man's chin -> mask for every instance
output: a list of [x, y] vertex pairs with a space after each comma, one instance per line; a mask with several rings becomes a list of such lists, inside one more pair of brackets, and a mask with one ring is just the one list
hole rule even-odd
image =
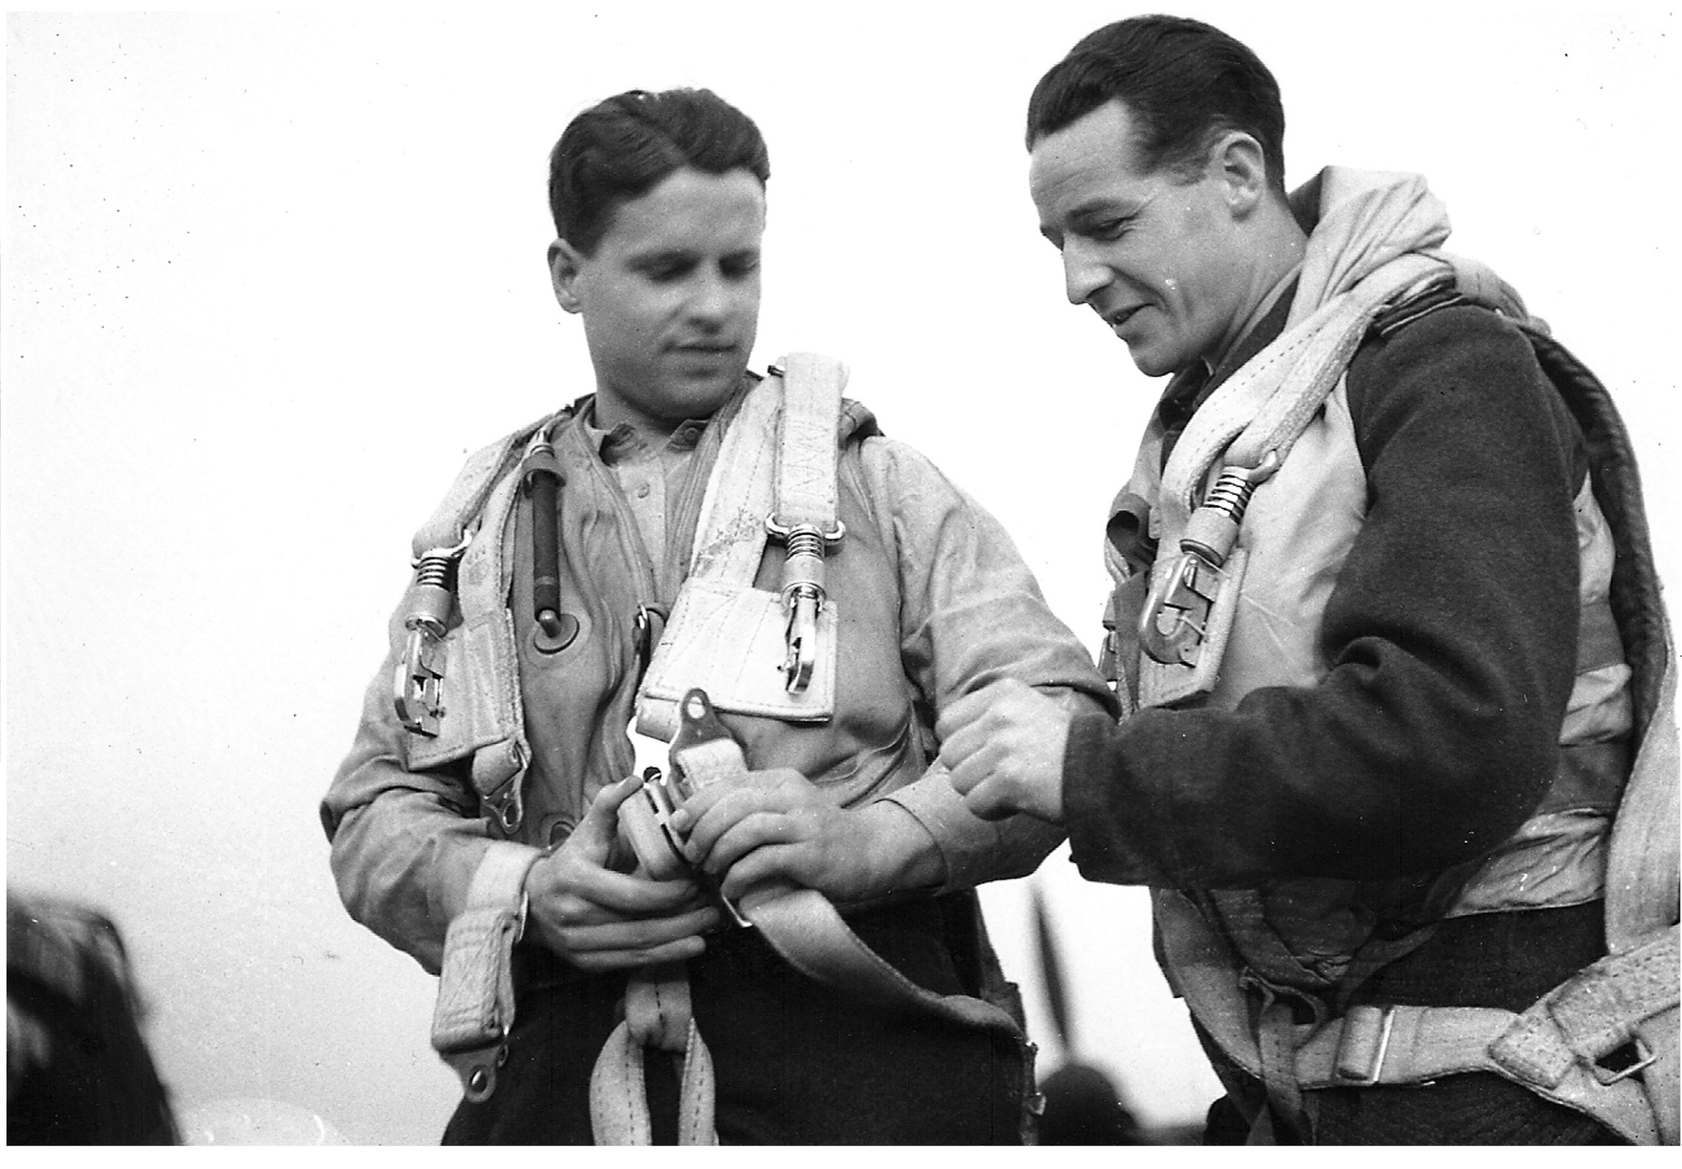
[[1154, 378], [1174, 373], [1175, 369], [1162, 355], [1152, 352], [1148, 347], [1128, 342], [1129, 354], [1137, 369], [1145, 376]]

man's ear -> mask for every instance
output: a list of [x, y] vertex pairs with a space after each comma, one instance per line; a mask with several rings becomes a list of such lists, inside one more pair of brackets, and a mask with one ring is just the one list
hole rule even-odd
[[1236, 218], [1245, 218], [1264, 200], [1268, 189], [1265, 152], [1259, 142], [1250, 134], [1240, 131], [1230, 131], [1218, 139], [1210, 155], [1209, 166], [1217, 172], [1222, 182], [1226, 199]]
[[583, 257], [572, 245], [563, 239], [557, 239], [550, 245], [547, 253], [553, 291], [559, 305], [567, 313], [575, 314], [581, 311], [582, 305], [576, 286], [582, 267]]

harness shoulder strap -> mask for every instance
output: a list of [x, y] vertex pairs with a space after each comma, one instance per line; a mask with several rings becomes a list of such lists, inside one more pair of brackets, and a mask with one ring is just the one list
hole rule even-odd
[[558, 415], [548, 415], [484, 447], [470, 455], [430, 518], [415, 533], [412, 542], [414, 555], [419, 558], [431, 549], [452, 548], [463, 541], [479, 516], [494, 486], [519, 455], [533, 434], [556, 419]]
[[[638, 732], [669, 742], [678, 727], [678, 703], [691, 688], [705, 689], [720, 710], [796, 723], [819, 723], [832, 719], [839, 607], [824, 589], [824, 558], [845, 535], [838, 518], [838, 434], [847, 371], [841, 362], [818, 354], [788, 354], [749, 395], [725, 436], [700, 511], [690, 569], [646, 671], [638, 695]], [[787, 550], [780, 593], [753, 587], [768, 538], [780, 540]]]

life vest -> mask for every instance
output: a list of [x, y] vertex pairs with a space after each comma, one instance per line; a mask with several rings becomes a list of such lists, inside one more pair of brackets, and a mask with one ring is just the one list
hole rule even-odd
[[[633, 773], [636, 761], [626, 727], [673, 742], [672, 763], [728, 783], [752, 768], [794, 768], [845, 806], [920, 778], [930, 759], [901, 659], [897, 571], [855, 469], [838, 450], [874, 431], [868, 412], [841, 399], [845, 371], [833, 360], [797, 353], [720, 411], [695, 450], [706, 495], [679, 501], [686, 577], [675, 598], [658, 595], [629, 505], [570, 410], [519, 432], [473, 456], [432, 522], [415, 537], [417, 575], [406, 610], [410, 650], [393, 680], [409, 768], [459, 766], [469, 771], [495, 842], [475, 875], [465, 911], [448, 926], [433, 1033], [434, 1046], [456, 1067], [470, 1100], [489, 1097], [515, 1005], [508, 958], [521, 921], [520, 891], [532, 851], [564, 840], [605, 782]], [[643, 1046], [665, 1047], [683, 1059], [684, 1142], [705, 1144], [711, 1136], [711, 1057], [691, 1018], [682, 967], [641, 970], [629, 980], [622, 1023], [598, 1062], [590, 1093], [598, 1143], [644, 1142], [649, 1133], [640, 1072]], [[911, 983], [864, 946], [825, 899], [812, 890], [791, 890], [741, 905], [740, 914], [796, 970], [880, 1003], [1021, 1036], [1020, 1017], [984, 998], [933, 994]], [[534, 527], [542, 516], [525, 487], [536, 470], [562, 482], [555, 583], [539, 584], [549, 565], [533, 563]], [[679, 709], [698, 690], [720, 729], [706, 747], [678, 750]], [[1003, 983], [985, 941], [979, 958], [989, 983]], [[540, 587], [564, 609], [565, 623], [545, 616]], [[460, 558], [450, 573], [427, 565]]]
[[[1593, 1044], [1570, 1048], [1564, 1065], [1537, 1076], [1500, 1043], [1517, 1024], [1507, 1011], [1457, 1016], [1447, 1009], [1393, 1008], [1382, 1018], [1366, 1007], [1333, 1018], [1340, 992], [1421, 943], [1437, 921], [1463, 914], [1576, 905], [1605, 897], [1609, 844], [1635, 744], [1675, 733], [1659, 691], [1670, 653], [1626, 441], [1605, 388], [1545, 334], [1527, 330], [1543, 367], [1599, 450], [1622, 444], [1620, 455], [1597, 462], [1575, 501], [1580, 569], [1581, 632], [1577, 675], [1560, 732], [1560, 763], [1553, 783], [1528, 821], [1502, 845], [1473, 863], [1418, 881], [1279, 880], [1259, 889], [1153, 892], [1161, 950], [1170, 981], [1228, 1057], [1294, 1106], [1305, 1088], [1422, 1081], [1455, 1070], [1491, 1069], [1599, 1118], [1631, 1141], [1675, 1140], [1675, 1036], [1669, 1040], [1669, 1121], [1629, 1079], [1602, 1085], [1593, 1062], [1667, 1010], [1675, 1032], [1675, 893], [1668, 923], [1653, 923], [1611, 960], [1621, 964], [1588, 977], [1596, 989], [1631, 986], [1629, 1009]], [[1364, 517], [1365, 481], [1339, 369], [1335, 385], [1295, 436], [1288, 457], [1242, 500], [1236, 524], [1242, 524], [1208, 613], [1199, 615], [1208, 636], [1189, 661], [1161, 661], [1137, 648], [1152, 632], [1146, 606], [1161, 603], [1165, 565], [1186, 525], [1167, 532], [1147, 503], [1162, 499], [1162, 429], [1153, 423], [1132, 480], [1117, 501], [1137, 531], [1162, 535], [1154, 590], [1146, 560], [1116, 558], [1107, 655], [1140, 706], [1198, 702], [1229, 708], [1261, 685], [1313, 686], [1326, 673], [1316, 642], [1327, 600]], [[1392, 330], [1463, 297], [1434, 280], [1374, 314], [1379, 330]], [[1646, 864], [1658, 873], [1624, 895], [1665, 901], [1663, 846]], [[1315, 1004], [1316, 1024], [1296, 1025], [1284, 1000]], [[1206, 497], [1220, 487], [1218, 458], [1205, 479]], [[1415, 1032], [1395, 1036], [1397, 1010]], [[1671, 886], [1676, 880], [1674, 842], [1668, 860]], [[1675, 800], [1674, 755], [1667, 780]], [[1629, 579], [1644, 564], [1647, 580]]]

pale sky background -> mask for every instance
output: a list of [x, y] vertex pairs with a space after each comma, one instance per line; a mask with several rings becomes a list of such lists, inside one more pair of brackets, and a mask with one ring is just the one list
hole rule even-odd
[[[581, 330], [553, 304], [544, 267], [546, 152], [574, 112], [623, 88], [706, 84], [759, 121], [773, 166], [757, 369], [787, 350], [827, 350], [849, 361], [854, 395], [1002, 518], [1063, 618], [1094, 648], [1102, 599], [1101, 524], [1157, 390], [1098, 321], [1064, 302], [1060, 267], [1026, 196], [1021, 116], [1031, 86], [1082, 34], [1144, 8], [1121, 3], [918, 4], [729, 4], [343, 7], [315, 12], [8, 14], [2, 384], [4, 723], [8, 884], [92, 900], [119, 919], [153, 1008], [148, 1032], [180, 1106], [258, 1097], [312, 1113], [356, 1143], [434, 1143], [456, 1099], [456, 1083], [426, 1043], [434, 981], [342, 913], [314, 808], [345, 749], [408, 572], [408, 543], [469, 451], [591, 388]], [[1682, 572], [1675, 362], [1677, 23], [1672, 6], [1468, 3], [1162, 6], [1221, 26], [1254, 48], [1280, 79], [1287, 111], [1287, 180], [1295, 187], [1328, 163], [1424, 172], [1458, 225], [1449, 248], [1491, 263], [1614, 390], [1639, 448], [1663, 574]], [[1199, 1117], [1217, 1089], [1150, 955], [1144, 893], [1083, 883], [1062, 851], [1041, 869], [1074, 983], [1078, 1055], [1111, 1071], [1147, 1122]], [[1006, 967], [1025, 985], [1045, 1071], [1060, 1063], [1027, 933], [1026, 882], [984, 891]]]

